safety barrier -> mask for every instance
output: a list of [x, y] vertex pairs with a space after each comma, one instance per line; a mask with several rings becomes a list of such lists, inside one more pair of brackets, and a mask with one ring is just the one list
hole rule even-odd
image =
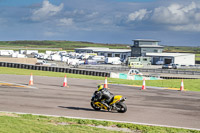
[[200, 64], [200, 61], [195, 61], [195, 64]]
[[86, 75], [97, 76], [106, 77], [110, 77], [110, 73], [109, 72], [97, 71], [92, 71], [83, 69], [67, 68], [57, 67], [45, 66], [41, 66], [26, 64], [12, 63], [4, 62], [0, 62], [0, 66], [3, 67], [19, 68], [23, 69], [27, 69], [38, 70], [45, 71], [60, 72], [66, 73], [79, 74]]
[[[90, 67], [86, 69], [82, 69], [68, 68], [57, 67], [45, 66], [41, 66], [26, 64], [12, 63], [4, 62], [0, 62], [0, 66], [3, 67], [10, 67], [15, 68], [28, 69], [37, 70], [46, 71], [59, 72], [68, 73], [77, 74], [86, 75], [97, 76], [106, 77], [110, 77], [110, 72], [103, 72], [107, 70], [108, 71], [111, 69], [104, 67], [99, 68], [98, 70], [94, 70], [92, 71], [87, 69], [93, 69]], [[200, 75], [200, 71], [184, 71], [174, 70], [156, 69], [138, 69], [142, 72], [152, 72], [163, 73], [180, 74], [198, 75]], [[174, 77], [162, 76], [159, 78], [166, 79], [195, 79], [197, 78], [181, 77]], [[124, 67], [123, 67], [119, 70], [130, 70]], [[118, 68], [112, 67], [112, 70], [116, 70]], [[104, 68], [104, 71], [98, 71], [99, 70], [103, 70], [103, 68]], [[146, 76], [148, 76], [147, 74]]]
[[180, 74], [195, 75], [200, 75], [200, 71], [191, 71], [177, 70], [163, 69], [139, 69], [139, 71], [144, 72], [148, 72], [161, 73], [165, 73], [176, 74]]
[[122, 73], [117, 73], [111, 72], [111, 76], [109, 77], [114, 78], [124, 79], [133, 80], [143, 80], [145, 78], [147, 80], [158, 80], [161, 78], [152, 76], [146, 75], [148, 76], [144, 75], [130, 75]]
[[200, 78], [196, 78], [184, 77], [170, 77], [164, 76], [160, 76], [161, 79], [198, 79]]
[[[191, 71], [181, 70], [165, 69], [149, 69], [139, 68], [135, 68], [137, 69], [141, 72], [145, 72], [160, 73], [166, 73], [175, 74], [179, 74], [194, 75], [200, 75], [200, 71]], [[119, 71], [117, 72], [122, 71], [127, 71], [131, 69], [129, 68], [124, 66], [120, 67], [114, 67], [98, 66], [86, 66], [85, 69], [91, 69], [102, 70], [115, 71]]]

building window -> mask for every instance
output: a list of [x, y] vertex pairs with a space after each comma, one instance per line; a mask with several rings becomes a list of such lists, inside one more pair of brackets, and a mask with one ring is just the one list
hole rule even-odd
[[112, 57], [112, 53], [108, 53], [108, 57]]
[[120, 57], [120, 54], [115, 54], [115, 57]]
[[137, 41], [135, 41], [134, 44], [135, 47], [139, 47], [139, 42]]
[[143, 58], [143, 61], [147, 61], [147, 58]]

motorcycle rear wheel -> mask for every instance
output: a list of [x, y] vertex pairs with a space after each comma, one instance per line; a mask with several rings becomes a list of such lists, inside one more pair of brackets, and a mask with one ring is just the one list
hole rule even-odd
[[94, 102], [91, 102], [91, 107], [95, 110], [99, 111], [101, 108], [95, 105]]
[[122, 103], [124, 102], [120, 102], [116, 104], [117, 110], [119, 113], [125, 113], [127, 111], [127, 107], [126, 104]]

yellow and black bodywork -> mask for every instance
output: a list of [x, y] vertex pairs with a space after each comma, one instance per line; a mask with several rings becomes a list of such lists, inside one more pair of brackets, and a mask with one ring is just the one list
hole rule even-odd
[[[126, 112], [127, 108], [125, 104], [123, 102], [127, 99], [125, 98], [124, 97], [120, 95], [116, 95], [111, 102], [112, 103], [109, 103], [110, 108], [113, 110], [117, 110], [117, 111], [122, 113]], [[99, 101], [93, 101], [93, 97], [91, 101], [91, 106], [96, 110], [105, 109], [103, 110], [108, 110], [108, 108], [103, 104]], [[104, 98], [103, 100], [105, 100]], [[122, 109], [123, 107], [123, 111]]]

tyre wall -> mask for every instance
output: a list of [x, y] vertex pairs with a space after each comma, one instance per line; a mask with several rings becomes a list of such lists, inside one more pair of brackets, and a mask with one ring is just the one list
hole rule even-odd
[[110, 77], [110, 73], [109, 72], [97, 71], [92, 71], [83, 69], [67, 68], [54, 67], [48, 66], [41, 66], [26, 64], [15, 63], [5, 62], [0, 62], [0, 67], [7, 67], [18, 68], [25, 69], [38, 70], [45, 71], [60, 72], [66, 73], [79, 74], [85, 75], [96, 76], [106, 77]]

